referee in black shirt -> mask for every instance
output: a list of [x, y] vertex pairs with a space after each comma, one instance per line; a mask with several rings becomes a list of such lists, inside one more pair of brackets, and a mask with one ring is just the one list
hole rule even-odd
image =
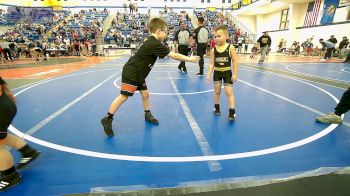
[[200, 56], [199, 67], [199, 73], [196, 74], [199, 76], [203, 76], [204, 66], [204, 60], [203, 55], [205, 54], [207, 46], [208, 40], [209, 31], [204, 27], [204, 19], [203, 17], [199, 17], [198, 20], [198, 26], [195, 30], [195, 37], [197, 45], [197, 55]]
[[[187, 56], [189, 51], [188, 45], [189, 45], [190, 33], [187, 28], [186, 30], [186, 25], [182, 20], [179, 24], [180, 28], [175, 34], [174, 42], [177, 42], [178, 44], [178, 52], [183, 55]], [[187, 73], [187, 70], [185, 65], [185, 61], [181, 61], [178, 67], [179, 70], [184, 72]]]

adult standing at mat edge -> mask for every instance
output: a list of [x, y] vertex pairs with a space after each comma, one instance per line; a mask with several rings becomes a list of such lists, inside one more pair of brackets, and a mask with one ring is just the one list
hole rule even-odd
[[270, 36], [269, 36], [267, 31], [265, 31], [263, 35], [259, 38], [257, 42], [260, 44], [260, 50], [261, 56], [259, 62], [259, 63], [263, 63], [265, 59], [266, 53], [267, 55], [268, 50], [271, 46], [271, 40]]
[[196, 74], [199, 76], [203, 76], [204, 66], [204, 59], [203, 57], [206, 51], [208, 41], [209, 37], [209, 32], [204, 26], [204, 19], [203, 17], [199, 17], [198, 20], [198, 26], [195, 30], [195, 38], [197, 46], [197, 54], [200, 58], [199, 65], [199, 73]]
[[[186, 25], [182, 20], [179, 24], [180, 28], [175, 34], [174, 43], [175, 41], [178, 45], [178, 52], [183, 55], [187, 56], [189, 51], [189, 42], [191, 34], [187, 28], [186, 29]], [[178, 64], [178, 68], [180, 72], [182, 71], [187, 74], [187, 69], [185, 63], [185, 61], [181, 61], [179, 65]]]

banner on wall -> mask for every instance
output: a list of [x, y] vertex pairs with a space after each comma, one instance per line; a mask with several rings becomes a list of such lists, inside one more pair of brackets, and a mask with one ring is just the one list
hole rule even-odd
[[315, 0], [317, 1], [309, 2], [307, 10], [305, 17], [304, 24], [303, 26], [305, 27], [314, 26], [316, 25], [319, 14], [319, 12], [322, 0]]
[[336, 9], [337, 8], [339, 4], [339, 0], [325, 0], [324, 3], [323, 9], [323, 13], [320, 24], [323, 25], [327, 24], [331, 24], [333, 22], [334, 16]]
[[241, 1], [243, 6], [244, 6], [248, 5], [252, 3], [252, 0], [243, 0]]
[[62, 10], [62, 5], [55, 5], [51, 6], [54, 11], [57, 11]]
[[210, 12], [215, 12], [217, 8], [215, 7], [207, 7], [206, 10]]
[[238, 3], [232, 5], [232, 9], [235, 10], [240, 8], [240, 4]]

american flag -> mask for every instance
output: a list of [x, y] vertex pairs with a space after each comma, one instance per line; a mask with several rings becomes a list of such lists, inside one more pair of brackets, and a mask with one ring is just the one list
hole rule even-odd
[[315, 0], [317, 1], [309, 2], [309, 4], [307, 10], [307, 11], [304, 22], [304, 27], [315, 26], [317, 21], [318, 15], [320, 8], [320, 7], [322, 0]]

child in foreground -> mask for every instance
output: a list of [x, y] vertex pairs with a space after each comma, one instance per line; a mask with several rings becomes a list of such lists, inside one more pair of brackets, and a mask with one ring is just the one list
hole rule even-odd
[[150, 110], [149, 92], [145, 80], [153, 67], [158, 57], [163, 58], [167, 56], [173, 59], [182, 61], [199, 62], [200, 58], [197, 56], [185, 56], [171, 51], [164, 45], [162, 43], [166, 38], [168, 34], [168, 26], [161, 18], [153, 18], [149, 24], [149, 29], [151, 36], [140, 45], [133, 56], [128, 61], [124, 66], [122, 72], [121, 91], [119, 95], [111, 104], [107, 114], [101, 121], [107, 136], [114, 136], [114, 132], [112, 128], [112, 122], [115, 113], [124, 102], [138, 90], [140, 92], [145, 113], [145, 120], [153, 124], [159, 124], [159, 122], [152, 114]]
[[235, 102], [232, 84], [237, 81], [238, 65], [237, 59], [234, 46], [226, 42], [229, 36], [227, 26], [221, 26], [215, 29], [214, 34], [216, 42], [216, 46], [211, 50], [210, 55], [210, 63], [207, 75], [207, 81], [209, 81], [212, 73], [214, 69], [213, 79], [215, 92], [214, 97], [214, 115], [220, 115], [220, 98], [222, 82], [224, 85], [224, 90], [227, 96], [228, 100], [229, 107], [229, 111], [228, 120], [235, 120], [236, 115], [235, 112]]

